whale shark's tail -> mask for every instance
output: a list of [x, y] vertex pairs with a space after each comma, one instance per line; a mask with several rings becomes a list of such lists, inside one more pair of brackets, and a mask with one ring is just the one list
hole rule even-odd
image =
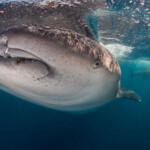
[[121, 87], [118, 92], [117, 96], [116, 97], [117, 99], [124, 98], [134, 100], [138, 102], [141, 102], [141, 98], [134, 92], [128, 89], [124, 88]]

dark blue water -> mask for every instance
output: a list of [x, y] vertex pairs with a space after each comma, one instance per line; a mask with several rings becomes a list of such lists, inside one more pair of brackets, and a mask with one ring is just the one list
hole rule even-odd
[[[91, 113], [79, 115], [56, 111], [27, 102], [1, 91], [0, 92], [0, 150], [111, 150], [150, 150], [150, 77], [145, 73], [150, 67], [150, 57], [149, 22], [144, 22], [144, 16], [149, 17], [149, 1], [136, 1], [118, 1], [116, 2], [108, 0], [107, 3], [109, 7], [106, 12], [111, 11], [120, 15], [120, 17], [113, 16], [108, 14], [101, 16], [99, 15], [91, 17], [94, 14], [90, 14], [88, 20], [94, 32], [103, 44], [107, 46], [111, 44], [115, 45], [116, 39], [119, 39], [119, 48], [123, 51], [117, 58], [120, 64], [122, 72], [121, 85], [124, 87], [130, 88], [140, 95], [142, 99], [141, 103], [124, 99], [119, 100], [108, 104], [96, 111]], [[111, 18], [111, 22], [106, 30], [101, 21], [102, 20], [104, 22]], [[134, 12], [137, 24], [135, 24], [132, 17], [128, 18], [130, 12]], [[124, 51], [123, 44], [127, 47], [132, 47], [132, 51], [129, 53]], [[117, 19], [115, 18], [122, 18], [122, 20], [116, 23]], [[143, 9], [137, 13], [136, 8]], [[113, 36], [114, 40], [106, 39]], [[124, 26], [125, 22], [127, 22], [127, 26]], [[102, 31], [107, 31], [107, 33], [102, 33]], [[137, 72], [139, 71], [143, 72], [140, 74]], [[144, 2], [144, 6], [140, 4]], [[129, 26], [131, 30], [128, 30]], [[125, 8], [129, 7], [129, 9]]]

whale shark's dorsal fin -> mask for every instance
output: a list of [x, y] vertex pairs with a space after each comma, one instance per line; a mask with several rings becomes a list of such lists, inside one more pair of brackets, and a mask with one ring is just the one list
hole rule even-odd
[[[93, 40], [98, 41], [95, 35], [86, 20], [86, 17], [88, 13], [97, 7], [103, 5], [102, 1], [95, 0], [93, 1], [78, 0], [78, 3], [74, 1], [67, 0], [62, 2], [63, 3], [57, 1], [49, 2], [48, 2], [44, 4], [40, 4], [24, 2], [7, 2], [2, 5], [0, 5], [0, 10], [5, 10], [3, 14], [0, 15], [0, 23], [1, 21], [0, 28], [0, 32], [1, 32], [7, 29], [8, 27], [16, 25], [25, 24], [34, 24], [49, 25], [53, 25], [58, 28], [64, 28], [72, 30], [88, 37]], [[69, 4], [64, 4], [64, 2], [68, 3]]]
[[128, 89], [120, 87], [120, 88], [116, 97], [118, 99], [124, 98], [134, 100], [138, 102], [141, 102], [141, 98], [134, 92]]

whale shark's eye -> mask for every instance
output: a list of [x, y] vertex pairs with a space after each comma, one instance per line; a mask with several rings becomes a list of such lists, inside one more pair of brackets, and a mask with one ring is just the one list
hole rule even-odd
[[101, 66], [101, 63], [98, 61], [96, 61], [93, 66], [94, 68], [95, 69]]

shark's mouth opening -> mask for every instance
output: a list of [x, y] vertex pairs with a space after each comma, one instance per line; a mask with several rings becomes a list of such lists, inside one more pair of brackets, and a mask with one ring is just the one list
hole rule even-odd
[[9, 63], [12, 65], [13, 63], [13, 67], [16, 68], [20, 66], [24, 66], [29, 72], [35, 71], [36, 70], [39, 75], [38, 79], [45, 77], [49, 75], [49, 76], [53, 77], [55, 73], [55, 70], [43, 60], [37, 56], [33, 54], [22, 49], [12, 48], [11, 49], [8, 45], [8, 37], [6, 36], [2, 36], [0, 39], [0, 63], [6, 64]]
[[32, 75], [33, 73], [31, 72], [34, 72], [36, 80], [37, 79], [41, 79], [45, 77], [50, 75], [51, 77], [54, 76], [54, 72], [52, 68], [51, 68], [45, 63], [39, 60], [29, 58], [17, 57], [9, 57], [5, 58], [1, 56], [0, 57], [0, 63], [2, 63], [8, 67], [12, 69], [16, 70], [22, 67], [27, 72]]

